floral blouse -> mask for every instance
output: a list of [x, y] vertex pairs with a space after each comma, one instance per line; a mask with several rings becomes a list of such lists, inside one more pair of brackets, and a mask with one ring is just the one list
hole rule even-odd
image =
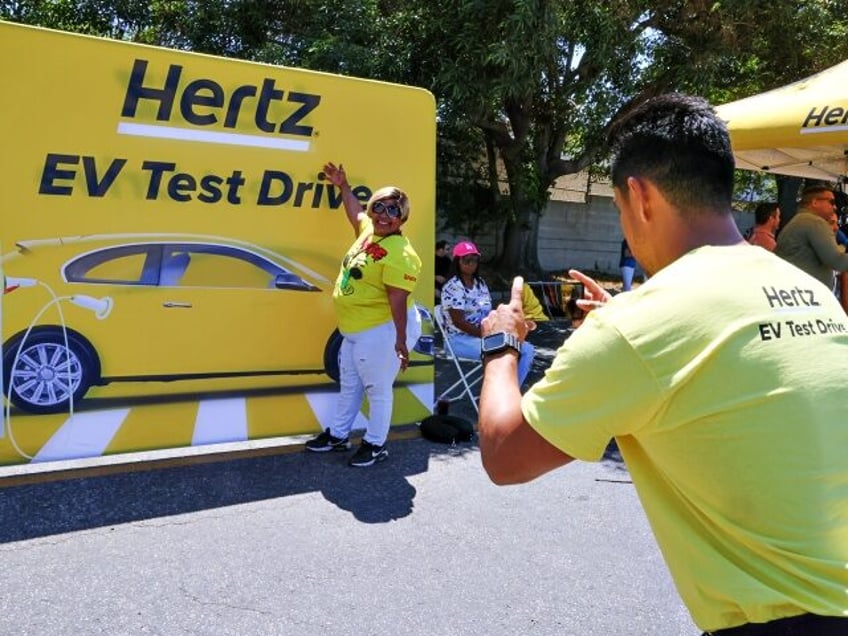
[[463, 312], [466, 321], [479, 326], [484, 318], [488, 315], [492, 308], [492, 302], [489, 290], [485, 282], [481, 279], [476, 279], [474, 285], [471, 289], [467, 289], [459, 277], [454, 276], [443, 285], [441, 296], [441, 305], [443, 310], [445, 330], [449, 336], [466, 333], [456, 327], [450, 317], [449, 309], [457, 309]]

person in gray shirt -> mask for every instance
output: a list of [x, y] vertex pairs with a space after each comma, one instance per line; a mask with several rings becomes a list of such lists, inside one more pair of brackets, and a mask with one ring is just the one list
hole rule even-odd
[[776, 254], [817, 279], [830, 288], [834, 288], [834, 271], [843, 272], [848, 270], [848, 257], [843, 246], [838, 245], [828, 220], [835, 210], [836, 203], [834, 192], [826, 186], [817, 185], [806, 188], [801, 195], [799, 212], [790, 220], [777, 237]]

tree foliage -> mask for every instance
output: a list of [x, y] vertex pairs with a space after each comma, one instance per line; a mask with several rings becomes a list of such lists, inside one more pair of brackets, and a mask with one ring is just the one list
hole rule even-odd
[[[505, 271], [536, 270], [538, 218], [547, 203], [548, 189], [557, 177], [583, 169], [603, 159], [605, 130], [614, 119], [648, 97], [670, 90], [699, 93], [718, 103], [784, 84], [848, 57], [848, 39], [836, 40], [845, 28], [845, 3], [779, 0], [770, 3], [700, 0], [645, 2], [637, 0], [585, 3], [551, 0], [462, 0], [430, 5], [425, 15], [427, 38], [421, 43], [433, 65], [429, 86], [439, 98], [444, 127], [478, 130], [482, 137], [476, 157], [489, 161], [493, 147], [510, 195], [507, 207], [500, 189], [490, 182], [492, 209], [477, 211], [480, 217], [501, 220], [506, 207], [501, 265]], [[448, 208], [446, 216], [454, 225], [469, 231], [478, 227]], [[440, 206], [463, 203], [439, 197]]]

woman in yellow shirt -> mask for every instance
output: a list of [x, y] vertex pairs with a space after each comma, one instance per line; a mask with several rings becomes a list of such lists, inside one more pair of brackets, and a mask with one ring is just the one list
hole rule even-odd
[[409, 217], [410, 207], [406, 193], [395, 187], [380, 188], [371, 196], [364, 210], [348, 183], [343, 166], [326, 163], [324, 173], [329, 181], [340, 189], [347, 218], [357, 237], [343, 259], [333, 292], [340, 333], [343, 337], [340, 353], [340, 396], [332, 425], [305, 445], [307, 450], [315, 452], [344, 451], [350, 448], [349, 434], [361, 406], [363, 397], [367, 395], [370, 409], [367, 429], [360, 446], [349, 462], [351, 466], [364, 467], [386, 459], [388, 455], [385, 444], [390, 424], [393, 402], [393, 384], [398, 372], [407, 369], [410, 351], [420, 335], [421, 324], [411, 296], [420, 275], [421, 261], [410, 242], [400, 230]]

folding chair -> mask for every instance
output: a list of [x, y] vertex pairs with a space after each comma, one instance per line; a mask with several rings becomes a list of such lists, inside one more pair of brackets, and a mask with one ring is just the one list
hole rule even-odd
[[482, 382], [483, 366], [480, 359], [460, 358], [454, 353], [444, 326], [445, 317], [441, 305], [436, 305], [434, 312], [435, 323], [441, 334], [443, 342], [443, 352], [445, 357], [453, 362], [453, 363], [460, 378], [437, 397], [436, 402], [444, 400], [451, 402], [459, 400], [467, 396], [479, 415], [478, 396], [473, 389]]

